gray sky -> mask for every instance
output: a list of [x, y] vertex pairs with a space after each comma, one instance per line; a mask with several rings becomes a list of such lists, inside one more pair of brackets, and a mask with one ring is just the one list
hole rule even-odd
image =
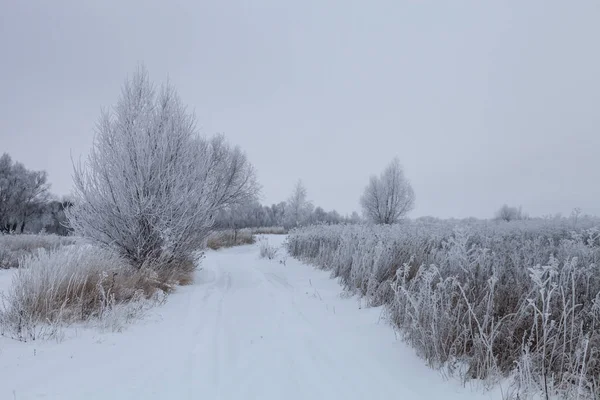
[[379, 172], [397, 154], [416, 190], [417, 206], [412, 216], [431, 215], [443, 217], [490, 216], [504, 203], [520, 205], [531, 214], [568, 213], [577, 206], [587, 213], [600, 215], [600, 1], [327, 1], [307, 0], [295, 2], [275, 1], [34, 1], [0, 0], [0, 152], [7, 152], [30, 168], [48, 170], [54, 194], [66, 194], [71, 190], [71, 156], [85, 155], [92, 143], [93, 127], [102, 107], [114, 104], [124, 78], [144, 61], [154, 81], [172, 80], [186, 103], [195, 110], [203, 134], [224, 133], [230, 141], [243, 147], [256, 167], [266, 204], [286, 199], [298, 177], [303, 179], [311, 199], [318, 205], [345, 213], [358, 209], [358, 200], [370, 174]]

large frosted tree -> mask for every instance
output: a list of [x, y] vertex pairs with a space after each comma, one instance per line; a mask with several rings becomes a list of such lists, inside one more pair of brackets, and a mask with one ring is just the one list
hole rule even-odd
[[369, 221], [378, 224], [392, 224], [397, 222], [414, 208], [415, 196], [414, 192], [410, 183], [406, 178], [398, 158], [394, 158], [393, 160], [379, 176], [372, 176], [360, 200], [364, 217]]
[[174, 88], [167, 84], [156, 91], [145, 69], [141, 67], [123, 86], [120, 98], [113, 109], [102, 114], [98, 123], [94, 143], [86, 163], [75, 168], [74, 206], [68, 212], [69, 222], [77, 234], [88, 238], [101, 245], [113, 247], [138, 267], [148, 264], [170, 265], [190, 258], [193, 251], [199, 248], [210, 230], [215, 215], [219, 208], [239, 202], [255, 194], [258, 189], [252, 168], [243, 152], [228, 145], [221, 136], [208, 141], [197, 135], [194, 115], [187, 111]]

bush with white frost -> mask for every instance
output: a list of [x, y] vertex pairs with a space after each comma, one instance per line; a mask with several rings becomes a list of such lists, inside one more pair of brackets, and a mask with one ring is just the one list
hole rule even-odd
[[464, 378], [489, 379], [509, 374], [514, 378], [514, 389], [522, 395], [533, 388], [549, 395], [557, 393], [568, 398], [597, 398], [600, 387], [600, 328], [600, 232], [598, 219], [579, 220], [576, 227], [567, 219], [504, 222], [488, 221], [423, 221], [391, 226], [314, 226], [292, 231], [286, 244], [291, 255], [332, 271], [347, 289], [365, 296], [372, 305], [384, 304], [390, 319], [407, 341], [434, 367], [466, 366]]
[[75, 245], [52, 250], [40, 250], [24, 259], [13, 279], [13, 284], [3, 296], [3, 304], [0, 308], [0, 334], [24, 341], [48, 337], [57, 332], [58, 328], [76, 322], [92, 320], [103, 326], [118, 329], [152, 303], [158, 300], [178, 282], [176, 276], [166, 275], [164, 271], [155, 271], [147, 269], [139, 270], [131, 268], [125, 260], [114, 252], [87, 245]]
[[260, 258], [265, 258], [270, 260], [274, 260], [278, 254], [279, 248], [269, 243], [268, 239], [264, 238], [260, 238], [259, 241], [259, 250]]

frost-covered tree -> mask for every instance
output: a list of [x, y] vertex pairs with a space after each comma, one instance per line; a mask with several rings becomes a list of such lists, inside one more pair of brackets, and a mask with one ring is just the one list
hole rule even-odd
[[43, 231], [50, 234], [55, 234], [65, 236], [69, 234], [70, 232], [66, 218], [65, 210], [69, 208], [72, 204], [67, 201], [51, 200], [46, 203], [37, 215], [33, 219], [30, 228], [32, 232], [38, 232]]
[[313, 222], [319, 223], [328, 221], [328, 216], [327, 212], [325, 212], [323, 208], [319, 206], [317, 206], [314, 210], [312, 217]]
[[47, 175], [45, 171], [33, 171], [26, 169], [24, 165], [18, 162], [13, 162], [11, 157], [5, 153], [0, 158], [0, 231], [23, 232], [27, 222], [31, 216], [39, 212], [47, 200], [49, 185], [47, 182]]
[[189, 259], [193, 251], [199, 248], [211, 229], [215, 215], [221, 207], [231, 206], [258, 191], [252, 168], [245, 156], [238, 148], [231, 148], [220, 136], [208, 141], [198, 137], [194, 117], [182, 103], [175, 89], [169, 85], [164, 85], [158, 90], [153, 86], [145, 69], [141, 67], [123, 86], [120, 98], [112, 110], [103, 112], [97, 126], [95, 140], [86, 163], [75, 168], [74, 179], [75, 185], [73, 205], [68, 211], [69, 222], [77, 234], [88, 238], [101, 245], [113, 247], [138, 267], [148, 263], [168, 265]]
[[274, 222], [273, 225], [276, 226], [283, 226], [285, 217], [286, 203], [283, 201], [277, 204], [273, 204], [271, 207], [271, 214]]
[[378, 224], [392, 224], [397, 222], [414, 208], [415, 195], [411, 185], [404, 175], [403, 169], [397, 157], [395, 158], [379, 176], [372, 176], [360, 200], [364, 216], [369, 221]]
[[246, 228], [265, 226], [270, 226], [267, 222], [267, 217], [264, 209], [256, 200], [229, 207], [219, 210], [215, 224], [215, 228], [222, 229], [229, 229], [236, 230]]
[[296, 227], [305, 224], [308, 220], [313, 210], [313, 206], [311, 202], [307, 200], [307, 191], [300, 179], [296, 184], [292, 193], [286, 203], [284, 222], [285, 227]]
[[516, 220], [520, 220], [527, 219], [527, 215], [523, 212], [521, 207], [512, 207], [505, 204], [496, 212], [495, 219], [508, 222]]
[[203, 179], [209, 198], [211, 209], [215, 211], [241, 205], [246, 206], [255, 202], [259, 191], [259, 186], [256, 180], [255, 172], [245, 153], [238, 146], [234, 147], [227, 143], [223, 135], [217, 135], [209, 140], [201, 139], [196, 139], [200, 151], [197, 156], [206, 161], [206, 167], [203, 173]]
[[352, 224], [358, 224], [362, 222], [362, 220], [359, 214], [355, 211], [353, 211], [350, 217], [350, 221], [348, 221]]

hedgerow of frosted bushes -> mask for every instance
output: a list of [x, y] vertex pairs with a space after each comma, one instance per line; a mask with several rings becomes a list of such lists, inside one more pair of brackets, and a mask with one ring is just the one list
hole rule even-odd
[[598, 220], [581, 220], [575, 225], [567, 219], [521, 221], [508, 223], [492, 221], [450, 222], [417, 222], [388, 226], [314, 226], [292, 231], [288, 239], [288, 249], [291, 255], [331, 271], [346, 288], [365, 296], [372, 306], [385, 304], [389, 317], [405, 338], [433, 367], [461, 366], [464, 377], [489, 380], [508, 375], [514, 378], [512, 390], [524, 394], [533, 390], [560, 394], [569, 398], [600, 397], [600, 233]]

